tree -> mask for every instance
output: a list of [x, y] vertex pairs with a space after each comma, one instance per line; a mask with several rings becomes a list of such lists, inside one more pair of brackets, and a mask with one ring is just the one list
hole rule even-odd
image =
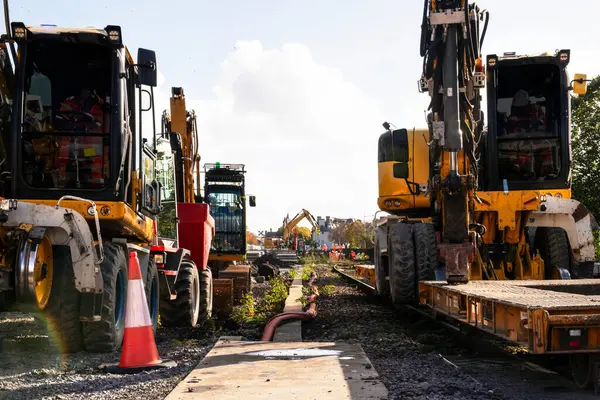
[[310, 240], [312, 237], [312, 233], [310, 229], [306, 227], [296, 227], [294, 230], [298, 232], [298, 236], [299, 238], [303, 238], [306, 242], [306, 240]]
[[256, 236], [252, 232], [248, 231], [246, 233], [246, 238], [247, 244], [254, 245], [258, 245], [258, 240]]
[[363, 239], [362, 237], [365, 230], [364, 224], [361, 221], [357, 220], [347, 225], [346, 230], [346, 238], [348, 243], [350, 247], [357, 248], [362, 247], [363, 243]]
[[366, 248], [372, 248], [374, 247], [375, 239], [376, 232], [374, 223], [369, 222], [364, 224], [364, 229], [362, 233], [362, 239], [364, 244], [363, 247]]
[[336, 244], [343, 245], [347, 243], [347, 223], [340, 223], [331, 229], [331, 233], [330, 237], [332, 242]]
[[573, 100], [572, 115], [572, 143], [573, 165], [572, 173], [573, 177], [572, 185], [573, 197], [584, 204], [594, 216], [600, 217], [600, 204], [598, 200], [598, 194], [600, 190], [600, 142], [600, 75], [589, 83], [587, 94], [578, 97]]

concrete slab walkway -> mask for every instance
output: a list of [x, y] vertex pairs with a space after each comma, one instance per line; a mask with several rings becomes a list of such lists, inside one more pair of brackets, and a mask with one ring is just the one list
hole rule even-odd
[[222, 337], [204, 359], [169, 395], [166, 400], [202, 399], [223, 400], [245, 400], [266, 399], [307, 400], [351, 399], [356, 400], [387, 399], [388, 392], [360, 346], [343, 343], [322, 342], [318, 343], [296, 342], [261, 342], [243, 341], [238, 337]]
[[[242, 337], [222, 337], [196, 368], [174, 388], [165, 400], [250, 400], [269, 399], [302, 400], [326, 400], [341, 399], [364, 400], [387, 399], [388, 393], [360, 345], [326, 342], [312, 343], [302, 342], [302, 321], [293, 321], [280, 326], [276, 330], [273, 342], [244, 341]], [[302, 278], [295, 278], [285, 303], [284, 312], [302, 312], [302, 303], [295, 301], [302, 296]]]
[[[287, 322], [277, 327], [273, 340], [275, 342], [302, 342], [302, 321], [295, 321]], [[302, 312], [302, 303], [296, 300], [302, 297], [302, 278], [295, 278], [293, 281], [289, 291], [289, 294], [286, 300], [283, 312]]]

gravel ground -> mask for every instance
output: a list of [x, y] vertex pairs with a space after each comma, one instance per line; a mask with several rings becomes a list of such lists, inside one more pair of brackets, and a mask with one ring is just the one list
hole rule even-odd
[[[93, 354], [84, 352], [68, 355], [60, 355], [56, 346], [48, 337], [43, 323], [35, 320], [32, 316], [14, 313], [0, 313], [0, 399], [20, 400], [41, 399], [163, 399], [200, 361], [209, 351], [221, 335], [232, 335], [252, 338], [261, 337], [262, 326], [247, 327], [242, 329], [232, 326], [222, 326], [216, 331], [206, 326], [186, 329], [158, 328], [156, 338], [160, 358], [176, 361], [177, 366], [169, 369], [162, 369], [131, 375], [108, 374], [99, 370], [98, 366], [104, 363], [114, 363], [119, 361], [121, 353]], [[254, 297], [262, 297], [268, 289], [270, 283], [253, 284]]]
[[[317, 283], [319, 287], [330, 284], [334, 286], [332, 294], [318, 298], [318, 320], [303, 324], [303, 339], [313, 341], [344, 341], [361, 344], [390, 393], [390, 399], [540, 399], [559, 400], [596, 398], [590, 393], [560, 393], [566, 389], [571, 390], [561, 377], [527, 371], [520, 365], [501, 359], [494, 359], [476, 354], [466, 348], [445, 328], [410, 312], [402, 313], [350, 286], [327, 267], [321, 267], [316, 269], [320, 277]], [[0, 399], [136, 399], [163, 399], [181, 379], [187, 375], [209, 351], [220, 335], [238, 335], [253, 339], [261, 338], [262, 326], [247, 326], [242, 329], [229, 325], [221, 326], [218, 330], [202, 327], [191, 329], [158, 329], [156, 340], [161, 358], [177, 361], [177, 367], [129, 375], [113, 375], [97, 370], [102, 363], [118, 362], [121, 353], [101, 354], [80, 353], [71, 355], [60, 355], [52, 342], [44, 333], [44, 326], [27, 315], [12, 313], [0, 313]], [[253, 284], [253, 292], [256, 298], [263, 297], [270, 283]]]
[[389, 391], [391, 399], [508, 399], [512, 400], [529, 399], [581, 399], [594, 398], [591, 392], [574, 392], [571, 384], [562, 377], [540, 372], [529, 371], [522, 362], [515, 362], [511, 356], [501, 357], [478, 354], [468, 348], [447, 328], [413, 312], [396, 310], [350, 285], [328, 267], [317, 267], [318, 277], [317, 286], [334, 285], [333, 293], [328, 296], [321, 296], [317, 302], [318, 315], [316, 320], [303, 323], [303, 339], [309, 341], [344, 341], [361, 344]]

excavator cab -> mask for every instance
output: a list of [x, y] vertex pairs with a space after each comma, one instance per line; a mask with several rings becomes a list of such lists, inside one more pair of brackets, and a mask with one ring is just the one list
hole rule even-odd
[[[246, 211], [245, 178], [244, 180], [245, 166], [241, 164], [205, 164], [205, 181], [204, 196], [210, 208], [210, 212], [215, 221], [215, 234], [212, 245], [211, 251], [216, 254], [227, 255], [243, 255], [246, 251]], [[250, 201], [250, 206], [255, 203], [255, 199]]]
[[538, 55], [519, 56], [514, 53], [506, 53], [502, 56], [493, 55], [487, 56], [487, 82], [488, 116], [489, 120], [485, 143], [485, 151], [481, 153], [484, 167], [484, 178], [480, 182], [483, 190], [570, 190], [570, 132], [569, 119], [571, 82], [567, 72], [570, 56], [570, 50], [560, 50], [554, 54], [546, 53]]
[[[15, 66], [15, 93], [22, 94], [22, 101], [15, 100], [11, 118], [11, 129], [4, 132], [3, 140], [8, 152], [8, 162], [3, 164], [6, 171], [3, 195], [27, 199], [58, 199], [66, 195], [92, 198], [96, 201], [126, 202], [136, 212], [151, 218], [159, 211], [157, 192], [158, 187], [153, 174], [155, 159], [151, 144], [142, 139], [154, 135], [141, 133], [153, 127], [142, 127], [141, 102], [153, 114], [153, 98], [150, 94], [150, 107], [144, 94], [152, 92], [141, 87], [156, 87], [156, 57], [154, 51], [139, 49], [137, 65], [122, 44], [120, 27], [108, 25], [105, 29], [87, 28], [71, 30], [52, 26], [29, 27], [15, 21], [12, 25], [14, 38], [18, 46], [19, 59]], [[143, 182], [139, 195], [132, 191], [133, 175], [137, 169]]]

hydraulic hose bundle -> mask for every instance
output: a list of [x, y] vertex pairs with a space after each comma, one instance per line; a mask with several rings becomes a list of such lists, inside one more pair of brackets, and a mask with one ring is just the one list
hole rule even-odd
[[[489, 21], [489, 12], [481, 11], [476, 4], [469, 4], [469, 0], [425, 0], [424, 5], [420, 49], [420, 53], [423, 58], [423, 78], [430, 86], [431, 102], [429, 108], [431, 121], [445, 121], [445, 148], [454, 154], [463, 149], [470, 161], [471, 173], [477, 179], [477, 165], [476, 150], [479, 139], [479, 131], [476, 127], [482, 119], [480, 109], [480, 97], [473, 89], [476, 72], [483, 72], [481, 57], [481, 49]], [[447, 66], [452, 64], [456, 53], [457, 74]], [[464, 12], [464, 21], [461, 25], [456, 23], [459, 12]], [[455, 111], [452, 103], [457, 97], [452, 95], [454, 91], [458, 92], [458, 106]], [[456, 127], [447, 119], [458, 118]], [[480, 25], [484, 22], [483, 35], [480, 35]], [[432, 14], [436, 14], [437, 22], [432, 23]]]

